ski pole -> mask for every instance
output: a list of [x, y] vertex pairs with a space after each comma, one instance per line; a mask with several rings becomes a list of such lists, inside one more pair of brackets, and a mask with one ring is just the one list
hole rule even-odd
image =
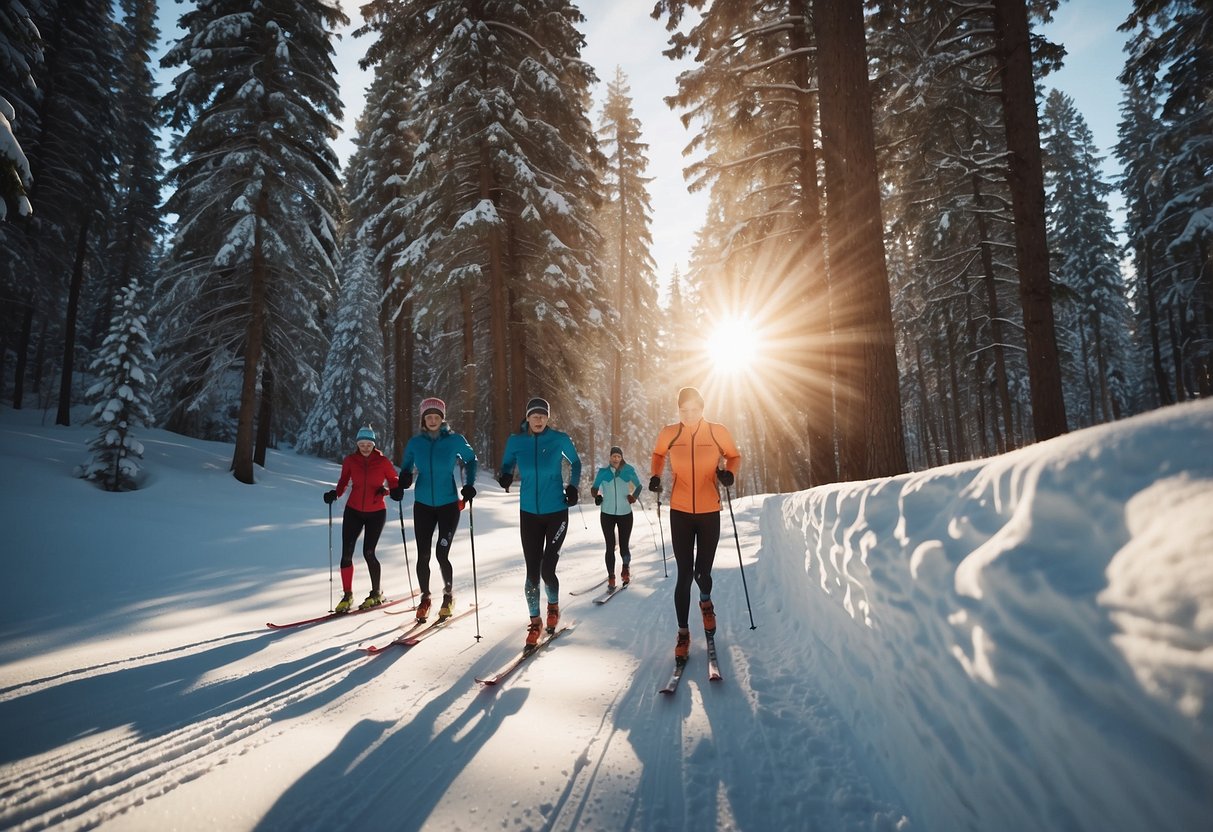
[[661, 549], [662, 553], [664, 577], [668, 579], [668, 568], [663, 526], [661, 524], [661, 495], [658, 491], [657, 502], [657, 510], [658, 528], [661, 539]]
[[328, 503], [328, 540], [329, 562], [329, 577], [330, 599], [330, 612], [334, 610], [333, 599], [333, 585], [334, 581], [333, 572], [333, 527], [332, 504]]
[[474, 607], [475, 611], [476, 631], [475, 639], [479, 641], [482, 637], [480, 633], [478, 607], [478, 596], [476, 563], [474, 539], [474, 525], [473, 504], [473, 500], [467, 500], [467, 506], [469, 517], [469, 537], [471, 548], [471, 557], [473, 577]]
[[413, 587], [411, 567], [409, 563], [409, 559], [407, 541], [405, 533], [403, 514], [403, 509], [402, 500], [398, 504], [399, 509], [400, 525], [401, 532], [406, 564], [406, 572], [408, 576], [410, 592], [409, 598], [413, 598], [415, 591]]
[[653, 526], [652, 519], [648, 517], [647, 509], [643, 503], [638, 498], [637, 503], [640, 505], [643, 516], [645, 516], [650, 532], [650, 539], [654, 549], [655, 557], [658, 553], [658, 547], [657, 540], [652, 536]]
[[730, 513], [730, 518], [733, 526], [734, 536], [737, 548], [739, 559], [739, 564], [748, 611], [751, 623], [751, 630], [756, 629], [752, 612], [744, 570], [739, 540], [732, 505], [730, 488], [726, 486], [725, 490]]
[[578, 505], [580, 514], [583, 520], [583, 526], [588, 530], [588, 524], [584, 517], [584, 510], [580, 501], [579, 500]]

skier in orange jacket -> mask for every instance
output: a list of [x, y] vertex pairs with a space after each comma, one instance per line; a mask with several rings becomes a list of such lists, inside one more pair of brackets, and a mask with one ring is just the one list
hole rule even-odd
[[674, 658], [680, 662], [686, 661], [689, 649], [688, 621], [691, 583], [695, 581], [700, 591], [700, 606], [706, 631], [715, 634], [716, 622], [711, 596], [712, 582], [711, 570], [720, 535], [721, 500], [717, 483], [731, 487], [740, 468], [741, 456], [728, 429], [722, 424], [703, 419], [704, 400], [696, 387], [683, 387], [678, 394], [679, 422], [663, 427], [657, 437], [652, 457], [649, 491], [661, 494], [661, 473], [668, 457], [672, 474], [670, 505], [670, 532], [677, 570], [674, 598], [678, 629]]

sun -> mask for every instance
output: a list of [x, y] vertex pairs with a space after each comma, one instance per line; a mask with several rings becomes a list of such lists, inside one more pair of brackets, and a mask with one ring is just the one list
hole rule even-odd
[[711, 328], [711, 335], [705, 340], [705, 347], [713, 372], [718, 375], [731, 376], [749, 371], [756, 361], [761, 349], [760, 328], [749, 317], [725, 318], [717, 323]]

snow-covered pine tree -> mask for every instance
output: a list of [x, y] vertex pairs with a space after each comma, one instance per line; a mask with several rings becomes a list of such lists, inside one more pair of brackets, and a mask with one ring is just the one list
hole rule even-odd
[[175, 135], [167, 211], [178, 215], [165, 272], [156, 289], [161, 353], [167, 357], [161, 374], [177, 428], [198, 436], [200, 409], [230, 390], [239, 390], [232, 472], [240, 482], [254, 482], [254, 417], [266, 421], [271, 401], [265, 382], [272, 378], [274, 412], [284, 412], [282, 432], [291, 432], [290, 417], [301, 419], [317, 390], [317, 370], [326, 344], [317, 316], [335, 288], [336, 218], [340, 205], [335, 155], [330, 145], [342, 112], [332, 60], [332, 28], [348, 20], [331, 0], [202, 0], [179, 21], [185, 32], [161, 61], [164, 67], [185, 67], [162, 102]]
[[385, 392], [383, 360], [383, 336], [379, 321], [380, 291], [370, 254], [362, 245], [354, 241], [352, 254], [345, 260], [339, 301], [320, 391], [298, 438], [297, 448], [301, 452], [339, 461], [350, 449], [353, 434], [359, 426], [367, 424], [378, 426], [387, 425], [388, 400]]
[[[599, 241], [590, 213], [601, 189], [596, 176], [601, 163], [587, 112], [593, 69], [579, 58], [583, 38], [575, 26], [584, 19], [569, 0], [538, 0], [528, 3], [452, 0], [374, 0], [362, 10], [381, 40], [368, 51], [368, 61], [381, 60], [386, 53], [401, 49], [403, 72], [425, 80], [417, 102], [426, 124], [405, 188], [410, 193], [403, 216], [413, 239], [396, 266], [411, 279], [418, 320], [487, 318], [487, 338], [478, 338], [474, 356], [488, 356], [490, 442], [479, 450], [494, 457], [517, 422], [527, 395], [558, 394], [566, 406], [557, 421], [568, 428], [589, 417], [580, 403], [597, 401], [590, 393], [603, 381], [586, 373], [586, 360], [614, 346], [597, 256]], [[454, 386], [454, 379], [443, 378], [439, 386]]]
[[1132, 413], [1130, 389], [1135, 372], [1129, 365], [1132, 352], [1130, 335], [1131, 317], [1118, 261], [1117, 245], [1106, 198], [1113, 188], [1100, 180], [1098, 152], [1090, 129], [1070, 97], [1054, 89], [1047, 95], [1041, 118], [1042, 151], [1048, 202], [1048, 233], [1054, 283], [1066, 289], [1071, 302], [1058, 304], [1058, 336], [1065, 345], [1062, 371], [1066, 372], [1067, 411], [1076, 424], [1084, 426], [1110, 421]]
[[79, 476], [97, 482], [108, 491], [123, 491], [136, 489], [144, 445], [135, 437], [135, 428], [152, 425], [150, 391], [156, 377], [150, 369], [154, 363], [139, 294], [139, 281], [134, 281], [120, 292], [114, 303], [114, 314], [109, 331], [88, 368], [96, 377], [86, 396], [95, 403], [88, 422], [99, 426], [99, 434], [88, 443], [93, 459], [76, 470]]
[[24, 4], [15, 0], [0, 7], [0, 222], [8, 216], [27, 216], [32, 209], [27, 196], [32, 181], [29, 163], [18, 138], [28, 127], [36, 112], [32, 101], [38, 93], [31, 69], [42, 60], [41, 38], [30, 9], [40, 10], [40, 0], [25, 0]]

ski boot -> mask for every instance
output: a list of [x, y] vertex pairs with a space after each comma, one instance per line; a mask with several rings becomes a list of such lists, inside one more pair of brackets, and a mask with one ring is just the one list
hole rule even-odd
[[714, 606], [712, 600], [708, 599], [700, 601], [700, 606], [702, 613], [705, 632], [710, 635], [714, 635], [716, 628], [716, 618], [714, 612]]
[[442, 604], [438, 614], [439, 622], [451, 617], [453, 613], [453, 596], [449, 591], [443, 594]]
[[345, 613], [349, 611], [352, 605], [353, 597], [352, 591], [345, 591], [341, 599], [334, 608], [334, 612], [339, 613]]
[[429, 592], [424, 592], [417, 607], [416, 614], [416, 621], [423, 624], [427, 619], [432, 604]]
[[630, 571], [628, 563], [624, 563], [621, 568], [620, 577], [622, 585], [625, 586], [629, 584], [630, 580]]
[[559, 621], [560, 615], [558, 603], [549, 603], [547, 607], [546, 626], [546, 630], [548, 634], [554, 634]]
[[524, 652], [531, 652], [537, 648], [542, 628], [542, 622], [538, 616], [531, 618], [527, 630], [527, 635], [524, 647]]
[[372, 590], [360, 605], [358, 610], [366, 610], [380, 605], [384, 603], [385, 597], [381, 590]]
[[678, 632], [675, 650], [675, 660], [677, 664], [685, 664], [688, 658], [689, 652], [690, 636], [689, 631], [681, 630]]
[[609, 592], [614, 592], [616, 589], [616, 576], [612, 573], [608, 575], [607, 588]]

